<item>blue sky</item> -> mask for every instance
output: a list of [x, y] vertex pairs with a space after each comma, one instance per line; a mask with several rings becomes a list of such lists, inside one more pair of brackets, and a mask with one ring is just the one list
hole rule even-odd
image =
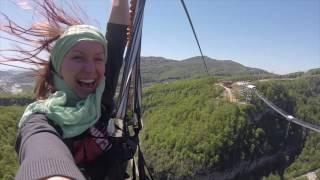
[[[205, 55], [218, 60], [233, 60], [246, 66], [259, 68], [279, 74], [283, 74], [311, 69], [320, 67], [320, 0], [184, 0], [187, 6], [197, 32], [202, 50]], [[177, 60], [182, 60], [191, 57], [200, 55], [190, 26], [187, 20], [185, 13], [179, 0], [147, 0], [145, 11], [143, 32], [142, 51], [142, 56], [160, 56]], [[102, 30], [105, 31], [105, 26], [110, 7], [110, 0], [76, 0], [90, 17], [98, 21]], [[5, 12], [24, 23], [30, 22], [31, 16], [14, 9], [8, 0], [0, 0], [0, 11]], [[1, 39], [0, 48], [7, 46], [7, 42]]]

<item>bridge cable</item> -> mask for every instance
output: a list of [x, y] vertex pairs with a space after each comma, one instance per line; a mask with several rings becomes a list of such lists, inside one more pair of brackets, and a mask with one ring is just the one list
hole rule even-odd
[[279, 113], [281, 116], [285, 117], [287, 121], [294, 123], [298, 125], [314, 131], [320, 133], [320, 126], [318, 125], [312, 124], [308, 122], [298, 119], [288, 114], [271, 102], [265, 98], [256, 90], [254, 91], [257, 96], [271, 108], [275, 111]]

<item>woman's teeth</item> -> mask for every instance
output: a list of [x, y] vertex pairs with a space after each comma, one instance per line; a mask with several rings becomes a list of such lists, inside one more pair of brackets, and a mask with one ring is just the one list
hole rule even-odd
[[80, 86], [80, 87], [89, 88], [94, 88], [95, 86], [95, 82], [97, 81], [93, 80], [78, 80], [78, 82]]

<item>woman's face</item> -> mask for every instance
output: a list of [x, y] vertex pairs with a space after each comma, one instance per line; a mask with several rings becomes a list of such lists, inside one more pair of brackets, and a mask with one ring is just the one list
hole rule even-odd
[[73, 46], [64, 57], [63, 62], [61, 68], [61, 75], [64, 80], [69, 87], [81, 98], [86, 98], [89, 94], [94, 93], [97, 87], [104, 76], [105, 68], [105, 63], [106, 59], [104, 47], [100, 43], [92, 41], [81, 41]]

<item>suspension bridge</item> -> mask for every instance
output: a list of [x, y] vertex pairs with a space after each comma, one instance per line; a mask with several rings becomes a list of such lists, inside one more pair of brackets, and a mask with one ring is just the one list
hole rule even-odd
[[291, 122], [303, 127], [314, 131], [320, 133], [320, 126], [318, 125], [312, 124], [308, 122], [301, 120], [287, 113], [270, 101], [266, 98], [260, 93], [258, 91], [254, 85], [247, 85], [246, 87], [248, 91], [255, 94], [260, 99], [269, 107], [275, 111], [283, 117], [290, 123], [292, 123]]

